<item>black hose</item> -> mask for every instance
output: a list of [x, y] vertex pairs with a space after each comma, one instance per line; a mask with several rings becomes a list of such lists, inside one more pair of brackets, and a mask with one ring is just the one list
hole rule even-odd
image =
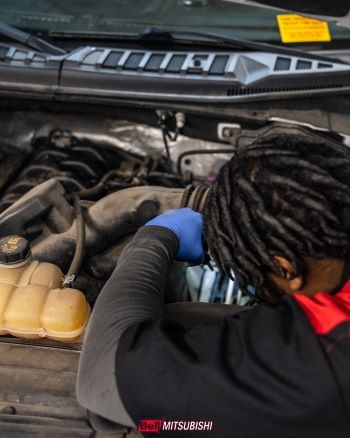
[[[118, 170], [111, 170], [105, 174], [102, 178], [96, 185], [89, 188], [82, 189], [71, 196], [77, 196], [82, 199], [87, 200], [92, 199], [96, 199], [106, 194], [108, 190], [107, 184], [110, 179], [114, 177], [124, 178], [125, 180], [126, 176]], [[121, 188], [124, 188], [128, 186], [122, 185]]]
[[167, 138], [167, 133], [166, 129], [162, 127], [162, 133], [164, 145], [166, 153], [166, 155], [169, 167], [171, 166], [171, 158], [169, 146]]
[[83, 256], [84, 249], [85, 245], [85, 223], [80, 204], [80, 200], [78, 196], [74, 195], [73, 198], [74, 199], [75, 215], [77, 227], [77, 237], [75, 251], [73, 259], [66, 275], [63, 281], [63, 287], [73, 287], [73, 283], [77, 274], [79, 273], [81, 267]]
[[198, 212], [203, 213], [205, 209], [206, 204], [208, 195], [210, 190], [209, 186], [205, 184], [202, 184], [196, 187], [195, 187], [191, 194], [191, 195], [186, 206]]

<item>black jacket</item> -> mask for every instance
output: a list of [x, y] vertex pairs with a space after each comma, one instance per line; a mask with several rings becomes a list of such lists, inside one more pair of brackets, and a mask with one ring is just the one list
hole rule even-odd
[[[158, 427], [158, 436], [252, 438], [349, 438], [350, 431], [350, 281], [337, 295], [319, 294], [312, 298], [301, 296], [285, 296], [279, 305], [260, 304], [248, 312], [224, 314], [219, 318], [188, 327], [165, 317], [163, 302], [166, 275], [177, 250], [177, 238], [172, 232], [158, 227], [147, 227], [140, 230], [133, 241], [124, 252], [116, 269], [103, 291], [94, 310], [81, 362], [78, 384], [78, 398], [84, 406], [111, 420], [139, 427], [141, 431]], [[210, 430], [204, 430], [204, 424], [211, 425]], [[192, 427], [200, 430], [184, 430]]]

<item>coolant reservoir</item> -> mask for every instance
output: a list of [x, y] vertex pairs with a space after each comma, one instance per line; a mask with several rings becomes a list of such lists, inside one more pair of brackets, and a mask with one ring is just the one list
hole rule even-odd
[[79, 290], [67, 288], [61, 288], [63, 275], [60, 269], [54, 264], [31, 260], [31, 253], [28, 241], [20, 236], [8, 236], [0, 240], [0, 335], [9, 334], [19, 337], [32, 339], [44, 337], [64, 342], [71, 342], [77, 340], [84, 331], [90, 314], [90, 308], [83, 293]]

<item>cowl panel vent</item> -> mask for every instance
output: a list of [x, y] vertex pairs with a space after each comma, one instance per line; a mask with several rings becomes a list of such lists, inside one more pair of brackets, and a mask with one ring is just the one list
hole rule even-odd
[[265, 94], [285, 92], [306, 91], [318, 90], [331, 89], [342, 88], [342, 84], [319, 84], [321, 85], [305, 86], [278, 87], [262, 87], [240, 88], [233, 88], [227, 90], [227, 96], [237, 96], [257, 94]]
[[287, 71], [290, 69], [291, 65], [291, 60], [290, 58], [282, 57], [278, 56], [280, 57], [277, 57], [274, 69], [274, 71]]
[[312, 62], [303, 60], [298, 60], [296, 66], [296, 70], [310, 70], [312, 67]]
[[128, 70], [137, 70], [138, 67], [145, 54], [146, 53], [131, 53], [127, 60], [123, 66], [123, 69]]
[[158, 72], [160, 69], [160, 67], [165, 57], [165, 53], [161, 54], [152, 54], [149, 59], [147, 63], [144, 68], [145, 71], [154, 72]]
[[5, 60], [6, 58], [6, 56], [8, 52], [8, 48], [4, 47], [1, 47], [0, 45], [0, 60]]
[[318, 63], [317, 68], [320, 69], [329, 68], [333, 68], [333, 65], [332, 64], [322, 63]]
[[[101, 66], [107, 68], [153, 73], [170, 74], [193, 74], [203, 76], [219, 76], [227, 78], [235, 76], [241, 83], [246, 85], [262, 78], [272, 72], [279, 73], [302, 73], [307, 70], [312, 71], [323, 69], [336, 69], [334, 64], [320, 61], [316, 62], [300, 58], [279, 55], [275, 56], [271, 55], [264, 57], [260, 54], [255, 54], [201, 53], [182, 53], [152, 52], [121, 49], [122, 50], [109, 50]], [[103, 58], [103, 51], [95, 51], [86, 55], [82, 63], [84, 65], [91, 65], [98, 64], [98, 60]], [[6, 51], [0, 47], [0, 55]]]
[[103, 63], [102, 66], [106, 68], [116, 68], [118, 63], [124, 52], [112, 51], [107, 57]]
[[165, 70], [170, 73], [179, 73], [186, 59], [186, 55], [173, 55]]
[[209, 74], [216, 75], [223, 75], [225, 71], [226, 66], [229, 59], [229, 56], [223, 55], [219, 55], [215, 56], [214, 60], [209, 70]]

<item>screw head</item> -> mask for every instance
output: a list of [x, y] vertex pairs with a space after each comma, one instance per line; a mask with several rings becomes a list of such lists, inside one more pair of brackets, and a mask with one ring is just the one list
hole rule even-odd
[[227, 127], [223, 128], [222, 132], [222, 136], [225, 138], [229, 138], [233, 136], [233, 132], [231, 128]]

